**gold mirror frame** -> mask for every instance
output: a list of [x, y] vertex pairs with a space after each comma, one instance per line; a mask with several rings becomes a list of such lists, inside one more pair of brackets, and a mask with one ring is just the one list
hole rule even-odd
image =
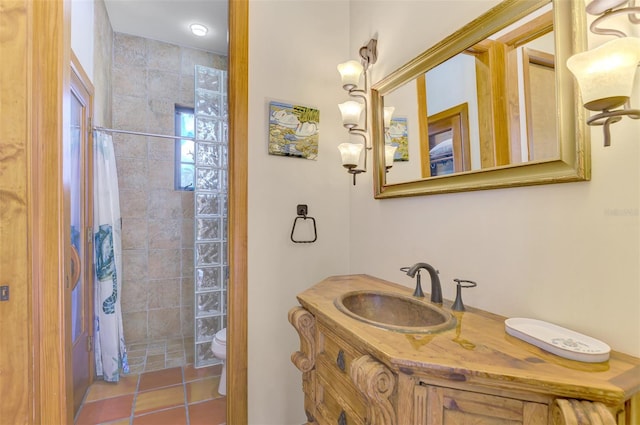
[[[590, 135], [586, 122], [586, 111], [582, 106], [575, 83], [566, 65], [566, 60], [576, 52], [584, 51], [586, 47], [586, 28], [584, 6], [580, 1], [552, 0], [506, 0], [407, 63], [371, 87], [371, 105], [373, 129], [374, 197], [380, 199], [465, 191], [590, 180]], [[452, 175], [440, 176], [402, 183], [386, 184], [386, 174], [384, 146], [383, 98], [397, 88], [412, 81], [432, 68], [550, 2], [553, 2], [554, 30], [556, 61], [556, 93], [558, 109], [558, 132], [560, 159], [525, 163], [482, 170], [474, 170]]]

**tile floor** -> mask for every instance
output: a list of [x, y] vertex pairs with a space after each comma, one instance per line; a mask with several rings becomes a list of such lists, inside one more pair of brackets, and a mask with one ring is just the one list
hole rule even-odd
[[123, 376], [120, 382], [116, 384], [98, 381], [91, 385], [76, 418], [75, 425], [103, 424], [116, 425], [175, 425], [224, 424], [226, 420], [226, 398], [217, 392], [222, 365], [218, 365], [197, 369], [189, 365], [140, 373], [133, 373]]
[[193, 337], [176, 338], [164, 339], [147, 342], [134, 342], [127, 345], [127, 354], [131, 373], [139, 373], [168, 368], [183, 366], [194, 363], [193, 352]]

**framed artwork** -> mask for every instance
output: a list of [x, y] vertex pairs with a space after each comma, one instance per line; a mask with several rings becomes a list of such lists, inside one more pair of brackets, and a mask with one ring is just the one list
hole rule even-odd
[[318, 153], [319, 129], [319, 110], [304, 106], [288, 104], [281, 102], [271, 101], [269, 105], [269, 128], [268, 153], [272, 155], [300, 157], [305, 159], [316, 160]]
[[385, 143], [397, 146], [397, 149], [394, 156], [394, 161], [409, 161], [408, 142], [408, 132], [407, 117], [393, 117], [390, 122], [390, 126], [386, 130], [385, 139]]

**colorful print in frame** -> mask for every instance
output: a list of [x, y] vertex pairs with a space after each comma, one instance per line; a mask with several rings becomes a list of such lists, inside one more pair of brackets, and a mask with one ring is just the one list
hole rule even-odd
[[268, 151], [270, 155], [289, 156], [298, 157], [313, 160], [317, 159], [318, 151], [319, 129], [319, 110], [314, 108], [271, 101], [269, 105], [269, 141]]
[[394, 161], [409, 161], [408, 142], [408, 132], [407, 117], [392, 117], [389, 128], [385, 129], [385, 143], [391, 145], [398, 146], [394, 156]]

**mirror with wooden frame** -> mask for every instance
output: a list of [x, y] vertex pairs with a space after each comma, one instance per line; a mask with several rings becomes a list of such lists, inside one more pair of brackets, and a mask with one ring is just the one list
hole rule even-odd
[[[373, 134], [375, 198], [384, 198], [587, 180], [590, 176], [590, 150], [585, 115], [571, 76], [565, 64], [568, 57], [586, 47], [584, 7], [576, 1], [526, 0], [506, 0], [373, 85], [371, 92]], [[385, 168], [384, 144], [398, 145], [393, 168]], [[384, 120], [384, 106], [394, 108], [393, 117], [386, 128]]]

